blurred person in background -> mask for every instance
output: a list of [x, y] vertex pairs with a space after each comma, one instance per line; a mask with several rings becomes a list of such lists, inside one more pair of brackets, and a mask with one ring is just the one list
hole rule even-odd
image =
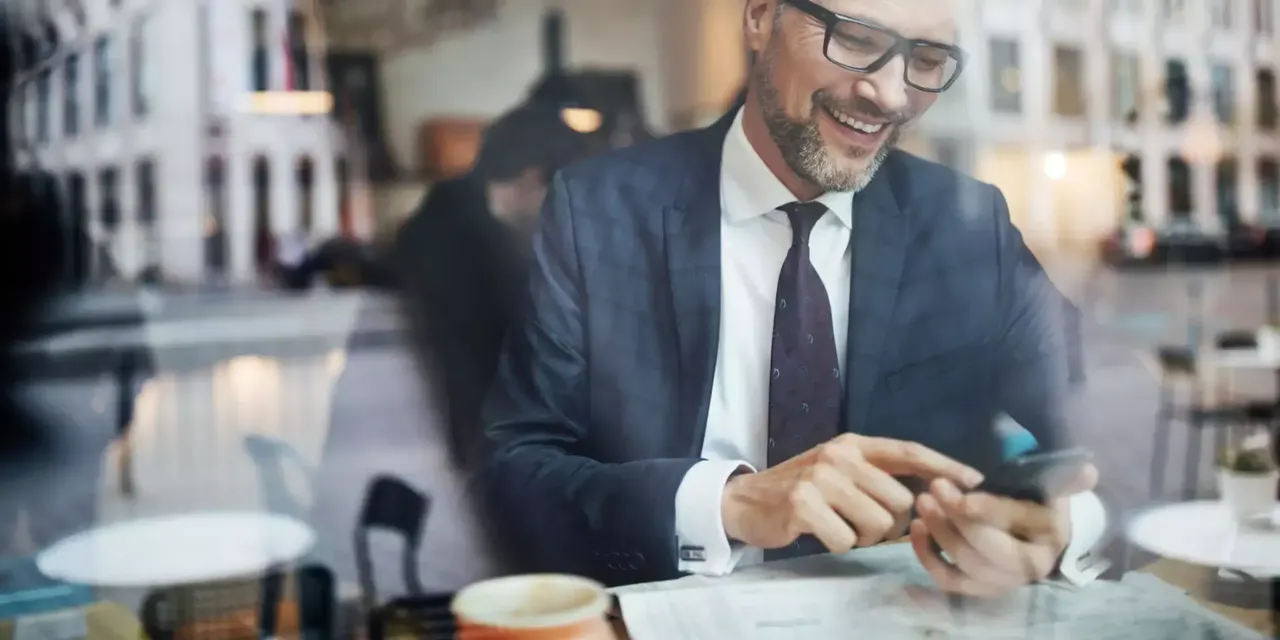
[[900, 135], [959, 77], [966, 55], [956, 44], [958, 11], [954, 0], [747, 0], [743, 17], [744, 39], [755, 54], [744, 104], [710, 127], [643, 144], [565, 170], [555, 178], [535, 239], [526, 310], [508, 335], [484, 418], [492, 454], [480, 476], [495, 527], [521, 548], [526, 570], [575, 573], [612, 585], [671, 579], [687, 572], [722, 576], [742, 564], [869, 546], [909, 533], [915, 555], [944, 591], [993, 597], [1057, 574], [1079, 584], [1093, 578], [1080, 563], [1102, 535], [1107, 515], [1092, 490], [1098, 473], [1090, 466], [1043, 505], [966, 491], [1005, 460], [996, 418], [1006, 413], [1046, 451], [1068, 447], [1071, 389], [1061, 295], [1026, 247], [998, 188], [895, 149]]
[[585, 153], [585, 137], [566, 126], [556, 108], [529, 102], [496, 119], [485, 131], [475, 167], [468, 174], [433, 185], [416, 211], [402, 226], [395, 239], [394, 260], [418, 361], [445, 406], [444, 430], [453, 463], [463, 470], [473, 466], [480, 441], [479, 407], [492, 379], [503, 334], [523, 289], [532, 231], [552, 176], [559, 168], [580, 158]]

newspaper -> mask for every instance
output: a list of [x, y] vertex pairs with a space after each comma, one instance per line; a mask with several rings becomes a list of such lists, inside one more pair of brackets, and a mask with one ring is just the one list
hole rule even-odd
[[1147, 574], [1130, 574], [1120, 582], [1097, 582], [1079, 589], [1056, 583], [1039, 584], [995, 600], [964, 599], [958, 603], [936, 589], [907, 545], [891, 545], [855, 551], [843, 556], [818, 556], [748, 568], [724, 578], [688, 577], [673, 581], [614, 588], [631, 640], [676, 640], [714, 638], [745, 640], [844, 640], [854, 636], [881, 639], [912, 638], [1125, 639], [1205, 638], [1219, 640], [1252, 639], [1265, 637], [1199, 606], [1181, 591]]

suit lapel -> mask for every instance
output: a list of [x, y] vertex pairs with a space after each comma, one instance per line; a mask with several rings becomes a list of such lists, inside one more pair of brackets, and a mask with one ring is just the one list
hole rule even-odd
[[682, 182], [674, 204], [664, 211], [664, 243], [677, 342], [679, 369], [677, 373], [679, 400], [678, 412], [680, 423], [689, 429], [689, 455], [700, 455], [706, 427], [719, 340], [721, 313], [720, 163], [724, 138], [732, 121], [732, 112], [719, 122], [691, 137], [693, 165], [682, 168]]
[[910, 231], [908, 217], [898, 206], [892, 186], [892, 161], [882, 168], [880, 174], [854, 200], [852, 244], [853, 248], [846, 367], [846, 381], [845, 426], [847, 431], [867, 435], [878, 435], [877, 426], [868, 424], [872, 393], [880, 376], [882, 356], [893, 318]]

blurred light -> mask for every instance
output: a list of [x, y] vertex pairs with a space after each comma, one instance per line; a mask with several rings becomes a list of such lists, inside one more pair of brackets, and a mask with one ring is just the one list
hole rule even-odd
[[594, 109], [584, 108], [565, 108], [561, 110], [561, 117], [563, 122], [572, 129], [580, 133], [593, 133], [599, 130], [602, 125], [602, 114], [598, 111]]
[[1053, 152], [1046, 155], [1044, 159], [1044, 171], [1047, 177], [1055, 181], [1063, 179], [1066, 174], [1066, 158], [1064, 154], [1060, 152]]
[[313, 91], [268, 91], [248, 93], [246, 99], [246, 112], [268, 115], [321, 115], [331, 113], [333, 106], [333, 96], [329, 92]]
[[1154, 251], [1156, 243], [1156, 234], [1154, 230], [1146, 227], [1140, 227], [1131, 230], [1129, 237], [1129, 249], [1132, 256], [1139, 258], [1144, 258], [1150, 255]]

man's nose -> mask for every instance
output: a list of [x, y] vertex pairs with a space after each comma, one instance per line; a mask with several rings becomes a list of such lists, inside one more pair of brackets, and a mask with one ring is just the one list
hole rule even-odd
[[874, 103], [886, 114], [903, 112], [908, 105], [908, 92], [910, 88], [905, 82], [906, 63], [902, 55], [891, 58], [884, 66], [872, 73], [860, 75], [855, 86], [855, 94]]

